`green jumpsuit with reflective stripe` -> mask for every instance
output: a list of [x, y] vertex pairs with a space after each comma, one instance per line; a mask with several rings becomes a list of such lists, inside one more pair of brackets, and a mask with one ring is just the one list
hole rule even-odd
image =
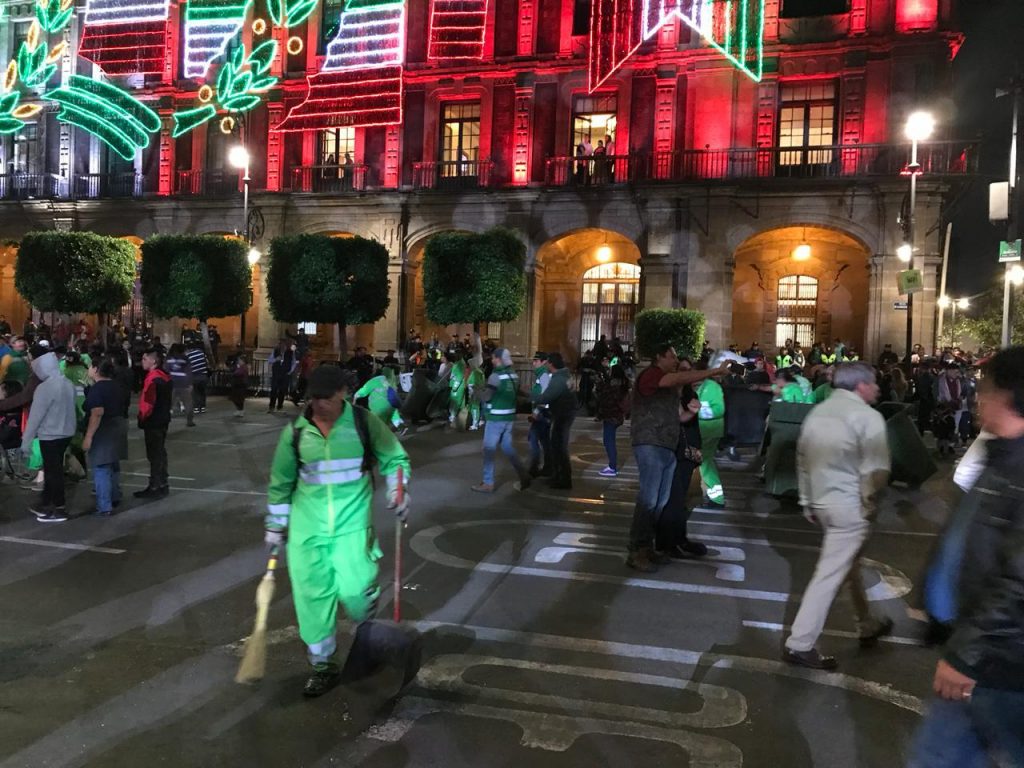
[[[269, 530], [288, 530], [287, 550], [289, 570], [301, 638], [307, 645], [312, 664], [327, 662], [334, 653], [337, 605], [341, 602], [349, 618], [358, 623], [368, 618], [379, 595], [377, 562], [381, 556], [372, 525], [372, 485], [370, 475], [362, 471], [363, 449], [353, 418], [353, 406], [347, 406], [326, 438], [312, 422], [310, 410], [282, 431], [274, 455], [269, 486], [266, 526]], [[400, 466], [408, 483], [410, 464], [405, 450], [387, 426], [373, 414], [367, 414], [369, 438], [381, 474], [385, 477], [389, 489], [397, 487], [397, 472]], [[299, 430], [298, 448], [301, 466], [296, 455], [292, 429]]]
[[715, 453], [724, 434], [724, 418], [725, 412], [724, 393], [720, 384], [712, 379], [707, 379], [700, 384], [696, 391], [701, 404], [698, 416], [703, 461], [700, 467], [701, 478], [707, 489], [708, 498], [715, 503], [724, 504], [724, 492], [715, 458]]
[[386, 423], [390, 422], [397, 429], [402, 423], [402, 419], [392, 404], [388, 389], [396, 391], [395, 377], [392, 368], [384, 368], [382, 374], [367, 381], [354, 395], [354, 399], [368, 398], [368, 410]]
[[470, 370], [468, 381], [468, 386], [470, 396], [468, 399], [470, 415], [470, 428], [478, 428], [482, 422], [480, 401], [474, 397], [472, 395], [482, 390], [485, 385], [486, 381], [483, 371], [479, 367], [475, 367]]
[[452, 366], [449, 381], [449, 423], [455, 423], [461, 410], [466, 406], [466, 388], [468, 372], [468, 366], [464, 360], [458, 359]]

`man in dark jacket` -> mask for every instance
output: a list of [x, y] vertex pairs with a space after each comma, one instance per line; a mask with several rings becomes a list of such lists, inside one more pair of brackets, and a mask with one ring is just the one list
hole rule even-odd
[[549, 482], [550, 488], [563, 489], [571, 489], [572, 485], [569, 449], [571, 428], [577, 409], [576, 396], [572, 389], [568, 371], [561, 353], [551, 353], [547, 360], [547, 366], [551, 375], [546, 388], [534, 398], [535, 405], [549, 407], [551, 424], [549, 460], [552, 472]]
[[990, 361], [979, 394], [979, 410], [983, 428], [995, 436], [987, 443], [987, 465], [948, 523], [928, 573], [925, 589], [925, 603], [931, 618], [946, 625], [951, 633], [934, 677], [933, 688], [938, 697], [930, 704], [916, 737], [908, 765], [914, 768], [936, 768], [988, 765], [1010, 768], [1024, 767], [1024, 489], [1019, 478], [1024, 462], [1024, 346], [1001, 351]]
[[147, 487], [134, 493], [135, 498], [161, 498], [168, 495], [168, 463], [165, 443], [171, 415], [171, 383], [169, 375], [162, 369], [160, 354], [154, 350], [149, 350], [142, 356], [142, 367], [146, 374], [139, 402], [138, 427], [144, 431], [146, 452], [150, 467], [150, 479]]

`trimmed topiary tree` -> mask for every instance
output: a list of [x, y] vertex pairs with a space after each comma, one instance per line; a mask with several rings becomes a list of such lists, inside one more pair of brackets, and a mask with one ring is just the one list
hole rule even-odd
[[207, 319], [242, 315], [252, 303], [251, 270], [247, 258], [247, 247], [242, 241], [215, 235], [159, 235], [146, 240], [142, 246], [141, 292], [146, 306], [156, 316], [162, 318], [178, 317], [198, 320], [207, 354], [212, 356]]
[[322, 235], [293, 235], [275, 238], [271, 243], [267, 276], [267, 292], [271, 315], [281, 323], [313, 322], [338, 325], [341, 359], [347, 354], [346, 326], [374, 323], [383, 317], [389, 305], [388, 251], [380, 242], [359, 237], [339, 238]]
[[658, 346], [667, 343], [672, 345], [680, 356], [688, 356], [695, 360], [699, 357], [704, 340], [705, 326], [705, 317], [701, 312], [685, 309], [646, 309], [638, 313], [635, 320], [635, 336], [637, 349], [641, 356], [650, 358], [654, 356]]
[[45, 312], [96, 314], [102, 331], [102, 337], [105, 346], [110, 314], [118, 311], [131, 300], [136, 272], [135, 250], [132, 244], [124, 240], [85, 232], [46, 231], [30, 233], [23, 238], [17, 256], [15, 276], [15, 289], [34, 307]]
[[451, 232], [434, 235], [426, 244], [423, 267], [423, 284], [427, 318], [439, 325], [472, 323], [476, 360], [482, 360], [480, 333], [481, 322], [512, 322], [524, 311], [526, 303], [525, 245], [511, 229], [497, 227], [480, 234]]

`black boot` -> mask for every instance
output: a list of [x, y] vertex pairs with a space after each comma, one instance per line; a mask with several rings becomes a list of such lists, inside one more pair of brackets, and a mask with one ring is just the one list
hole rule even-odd
[[315, 698], [323, 695], [339, 684], [341, 680], [341, 673], [336, 663], [330, 662], [314, 664], [312, 673], [304, 685], [303, 696], [307, 698]]

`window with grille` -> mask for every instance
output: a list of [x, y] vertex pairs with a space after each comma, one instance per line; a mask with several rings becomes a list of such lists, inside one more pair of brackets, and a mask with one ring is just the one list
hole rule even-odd
[[778, 291], [776, 335], [776, 346], [784, 346], [787, 339], [791, 339], [805, 347], [810, 347], [814, 342], [817, 311], [818, 282], [815, 278], [804, 275], [785, 276], [779, 280]]
[[574, 0], [572, 28], [572, 35], [577, 36], [588, 35], [590, 25], [592, 0]]
[[351, 164], [355, 162], [355, 127], [343, 127], [325, 130], [319, 132], [318, 164], [329, 166]]
[[441, 170], [442, 177], [457, 176], [476, 176], [478, 172], [480, 129], [480, 102], [456, 102], [442, 105], [442, 118], [440, 159], [443, 163]]
[[813, 149], [817, 147], [831, 147], [835, 142], [837, 107], [837, 90], [835, 81], [812, 81], [805, 83], [786, 84], [781, 87], [779, 117], [779, 146], [784, 149], [797, 148], [792, 151], [781, 151], [778, 162], [783, 166], [824, 165], [832, 162], [834, 152], [830, 149]]
[[581, 320], [581, 352], [592, 348], [602, 334], [609, 341], [617, 337], [625, 348], [630, 348], [634, 340], [634, 323], [639, 297], [640, 267], [626, 263], [616, 262], [593, 267], [584, 274]]

